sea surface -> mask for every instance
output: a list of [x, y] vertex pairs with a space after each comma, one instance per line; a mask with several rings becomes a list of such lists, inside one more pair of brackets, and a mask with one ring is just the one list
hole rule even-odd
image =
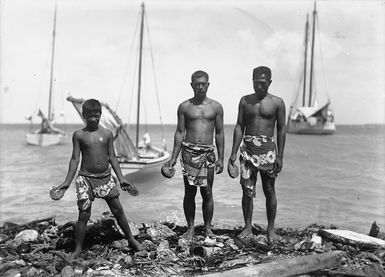
[[[374, 220], [385, 232], [385, 125], [366, 125], [362, 126], [337, 126], [336, 135], [324, 136], [300, 135], [287, 134], [283, 170], [276, 180], [276, 189], [278, 204], [276, 227], [303, 228], [312, 223], [319, 223], [328, 226], [332, 224], [357, 232], [368, 233]], [[57, 223], [61, 224], [78, 219], [74, 183], [60, 201], [54, 201], [49, 198], [48, 192], [52, 186], [61, 184], [66, 176], [72, 149], [71, 137], [74, 130], [82, 125], [72, 125], [58, 126], [70, 134], [63, 144], [44, 148], [27, 145], [25, 141], [25, 133], [30, 130], [30, 125], [0, 125], [0, 226], [6, 222], [22, 223], [55, 215]], [[133, 197], [122, 191], [120, 199], [128, 218], [138, 223], [168, 220], [185, 225], [185, 220], [182, 207], [183, 193], [183, 182], [179, 162], [176, 167], [177, 172], [174, 178], [168, 179], [161, 176], [159, 167], [126, 176], [139, 188], [139, 196]], [[229, 226], [243, 225], [241, 202], [242, 191], [238, 179], [231, 179], [225, 170], [222, 174], [216, 175], [213, 190], [215, 207], [213, 222], [214, 226]], [[266, 227], [265, 201], [259, 177], [257, 195], [254, 201], [253, 223]], [[233, 126], [225, 126], [225, 166], [231, 150]], [[98, 199], [93, 202], [92, 217], [97, 217], [109, 209], [104, 200]], [[162, 129], [159, 125], [147, 126], [154, 144], [161, 144]], [[169, 151], [172, 151], [173, 137], [175, 126], [168, 125], [163, 129]], [[195, 223], [202, 224], [201, 199], [199, 192], [196, 197], [197, 207]]]

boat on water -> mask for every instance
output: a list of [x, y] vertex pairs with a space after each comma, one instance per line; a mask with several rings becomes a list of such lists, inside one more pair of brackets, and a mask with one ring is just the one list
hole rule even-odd
[[[52, 105], [53, 101], [53, 83], [54, 61], [55, 47], [56, 25], [57, 6], [55, 3], [54, 17], [53, 21], [52, 44], [50, 75], [49, 93], [48, 102], [48, 111], [47, 116], [39, 109], [38, 115], [41, 119], [41, 125], [39, 129], [35, 131], [26, 134], [26, 140], [27, 144], [41, 146], [47, 146], [59, 144], [66, 138], [65, 132], [59, 129], [54, 127], [54, 117]], [[29, 119], [32, 120], [31, 116]]]
[[[151, 142], [151, 139], [149, 134], [146, 129], [142, 140], [139, 140], [140, 128], [140, 103], [142, 76], [142, 57], [143, 37], [144, 25], [145, 7], [142, 3], [141, 10], [140, 37], [139, 44], [138, 84], [137, 97], [136, 139], [136, 143], [134, 144], [126, 128], [126, 126], [114, 110], [106, 103], [102, 103], [102, 115], [99, 123], [102, 127], [110, 129], [113, 133], [114, 139], [114, 147], [123, 175], [133, 173], [142, 169], [157, 166], [162, 164], [170, 157], [170, 153], [166, 149], [164, 135], [162, 135], [163, 147], [154, 146]], [[85, 100], [80, 98], [76, 98], [69, 96], [66, 100], [72, 103], [79, 115], [83, 121], [82, 112], [82, 105]]]
[[[316, 3], [314, 3], [314, 9], [312, 15], [312, 21], [311, 36], [309, 36], [309, 16], [307, 15], [305, 27], [304, 52], [303, 55], [303, 66], [301, 70], [299, 85], [296, 91], [296, 95], [289, 112], [287, 126], [287, 133], [296, 134], [308, 134], [321, 135], [334, 134], [336, 129], [333, 110], [330, 108], [331, 102], [326, 90], [321, 92], [316, 90], [315, 83], [315, 45], [317, 33], [316, 32], [316, 26], [318, 26], [318, 19], [316, 7]], [[307, 67], [310, 62], [310, 68]]]

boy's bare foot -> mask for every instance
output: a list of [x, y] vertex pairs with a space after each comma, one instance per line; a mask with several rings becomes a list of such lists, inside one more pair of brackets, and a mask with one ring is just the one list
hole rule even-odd
[[133, 196], [137, 196], [139, 193], [136, 187], [133, 185], [125, 181], [121, 183], [121, 186], [122, 190], [126, 191]]
[[137, 240], [134, 239], [129, 241], [129, 245], [134, 249], [134, 252], [137, 252], [145, 250], [145, 248], [142, 244], [137, 241]]
[[244, 238], [252, 234], [252, 230], [251, 228], [247, 228], [245, 227], [242, 231], [237, 237], [242, 239], [243, 238]]
[[189, 241], [190, 240], [192, 240], [195, 232], [194, 228], [190, 228], [192, 229], [188, 229], [184, 234], [183, 233], [181, 237]]
[[70, 265], [72, 265], [73, 264], [75, 259], [79, 258], [80, 254], [81, 253], [76, 251], [69, 255], [65, 258], [65, 262], [69, 264]]

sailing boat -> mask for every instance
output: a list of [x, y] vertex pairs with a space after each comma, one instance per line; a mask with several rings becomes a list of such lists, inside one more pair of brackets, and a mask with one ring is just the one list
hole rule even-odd
[[[334, 116], [333, 112], [329, 107], [331, 103], [329, 98], [321, 105], [319, 105], [314, 84], [315, 83], [314, 72], [314, 52], [316, 33], [315, 29], [317, 17], [316, 3], [314, 3], [312, 31], [310, 50], [310, 73], [307, 68], [308, 63], [309, 21], [307, 16], [305, 28], [304, 51], [304, 57], [303, 70], [301, 76], [302, 83], [298, 90], [294, 101], [290, 108], [288, 117], [287, 130], [288, 133], [297, 134], [315, 134], [319, 135], [328, 134], [334, 134], [336, 129], [334, 122]], [[300, 96], [301, 92], [301, 86], [302, 84], [302, 97]], [[300, 103], [301, 97], [303, 102]], [[308, 80], [310, 84], [306, 84]]]
[[26, 142], [31, 145], [46, 146], [60, 144], [67, 135], [61, 130], [53, 126], [52, 100], [53, 84], [54, 55], [55, 51], [55, 46], [56, 24], [57, 5], [55, 3], [55, 7], [53, 23], [52, 44], [51, 60], [50, 75], [49, 96], [48, 101], [48, 111], [47, 116], [39, 109], [38, 115], [42, 120], [40, 129], [36, 130], [35, 132], [31, 132], [26, 134]]
[[[140, 123], [140, 106], [141, 86], [142, 78], [141, 74], [142, 68], [142, 57], [143, 35], [145, 8], [143, 3], [141, 9], [140, 37], [139, 46], [138, 84], [137, 99], [136, 144], [133, 143], [122, 121], [115, 111], [106, 103], [101, 102], [102, 110], [101, 118], [99, 123], [102, 127], [110, 129], [113, 133], [115, 151], [123, 174], [126, 175], [142, 169], [156, 166], [162, 164], [170, 157], [170, 153], [163, 147], [158, 147], [151, 144], [149, 134], [145, 131], [142, 144], [139, 143]], [[66, 99], [72, 103], [82, 120], [82, 106], [84, 99], [75, 98], [70, 96]]]

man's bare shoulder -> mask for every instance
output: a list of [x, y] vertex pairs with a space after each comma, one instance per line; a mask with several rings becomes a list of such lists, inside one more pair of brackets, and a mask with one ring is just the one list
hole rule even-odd
[[284, 102], [282, 98], [278, 96], [274, 95], [270, 93], [268, 93], [269, 98], [276, 104], [279, 105], [284, 105]]

